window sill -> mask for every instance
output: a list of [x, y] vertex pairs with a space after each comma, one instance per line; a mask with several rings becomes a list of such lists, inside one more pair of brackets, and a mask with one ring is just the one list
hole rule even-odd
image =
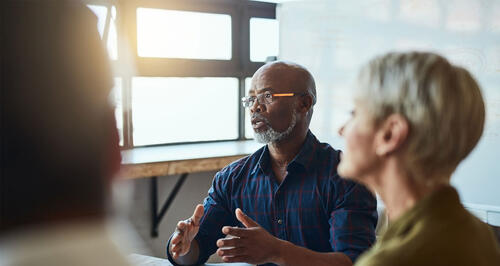
[[137, 178], [199, 172], [218, 170], [229, 163], [252, 153], [263, 145], [251, 140], [246, 140], [244, 141], [234, 141], [210, 143], [189, 144], [149, 147], [140, 147], [122, 151], [122, 169], [119, 175], [122, 178]]

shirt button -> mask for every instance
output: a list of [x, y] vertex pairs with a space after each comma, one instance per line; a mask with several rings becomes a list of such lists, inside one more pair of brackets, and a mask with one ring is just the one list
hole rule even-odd
[[279, 219], [278, 218], [277, 223], [281, 225], [283, 223], [282, 219]]

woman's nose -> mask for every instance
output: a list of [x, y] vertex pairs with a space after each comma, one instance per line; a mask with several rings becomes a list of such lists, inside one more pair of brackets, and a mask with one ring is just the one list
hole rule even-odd
[[342, 125], [338, 130], [338, 134], [341, 136], [343, 136], [345, 125]]

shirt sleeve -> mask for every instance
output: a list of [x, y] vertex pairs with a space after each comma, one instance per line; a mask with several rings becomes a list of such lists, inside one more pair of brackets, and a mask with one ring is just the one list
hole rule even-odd
[[199, 231], [195, 239], [198, 241], [200, 249], [200, 255], [198, 263], [201, 264], [205, 263], [212, 254], [217, 250], [216, 241], [226, 236], [222, 233], [222, 226], [236, 226], [237, 222], [235, 215], [230, 206], [231, 194], [230, 195], [232, 185], [229, 173], [229, 169], [224, 169], [216, 174], [211, 187], [208, 192], [208, 196], [204, 199], [204, 214], [201, 222]]
[[377, 201], [371, 192], [367, 190], [364, 186], [348, 180], [338, 177], [338, 182], [336, 182], [336, 198], [335, 207], [331, 213], [329, 221], [330, 227], [330, 241], [332, 248], [335, 252], [341, 252], [347, 255], [351, 260], [354, 263], [360, 254], [367, 250], [375, 241], [375, 232], [378, 216], [376, 209]]

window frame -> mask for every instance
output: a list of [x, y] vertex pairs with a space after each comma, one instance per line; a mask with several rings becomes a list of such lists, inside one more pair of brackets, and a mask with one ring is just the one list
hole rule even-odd
[[[105, 5], [108, 9], [103, 36], [107, 36], [112, 5], [116, 7], [116, 24], [118, 40], [117, 45], [118, 60], [111, 60], [112, 67], [115, 71], [114, 76], [122, 79], [123, 143], [123, 150], [141, 146], [134, 146], [133, 140], [132, 103], [132, 77], [230, 77], [239, 79], [238, 98], [245, 96], [245, 79], [252, 76], [256, 70], [262, 66], [265, 62], [251, 62], [250, 57], [250, 17], [276, 19], [276, 3], [271, 3], [246, 0], [172, 0], [168, 1], [162, 0], [85, 0], [86, 5]], [[231, 15], [232, 55], [230, 60], [193, 59], [139, 57], [137, 47], [137, 8], [153, 8], [184, 11], [222, 14]], [[238, 136], [237, 140], [248, 140], [245, 136], [245, 111], [240, 103], [238, 111]], [[119, 66], [131, 61], [130, 56], [135, 64], [133, 73]], [[210, 141], [195, 141], [186, 143], [198, 143], [228, 141], [235, 140], [214, 140]], [[176, 145], [185, 143], [165, 143], [144, 146], [156, 146]], [[128, 49], [122, 45], [128, 44]]]

